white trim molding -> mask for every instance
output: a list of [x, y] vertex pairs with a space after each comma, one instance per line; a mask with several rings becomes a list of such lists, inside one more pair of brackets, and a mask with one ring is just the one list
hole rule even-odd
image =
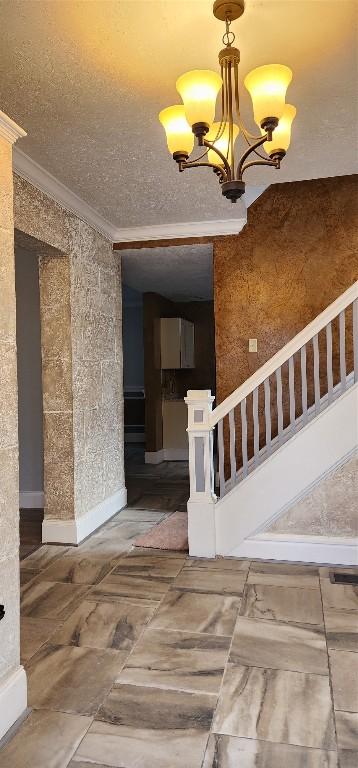
[[127, 489], [124, 487], [113, 495], [94, 507], [82, 516], [71, 520], [45, 519], [42, 524], [42, 539], [43, 543], [53, 543], [78, 545], [92, 533], [111, 518], [125, 506], [127, 502]]
[[235, 219], [231, 219], [177, 223], [154, 225], [117, 229], [115, 233], [115, 241], [122, 243], [129, 242], [174, 239], [184, 239], [192, 237], [208, 237], [238, 234], [246, 224], [246, 218], [243, 217]]
[[112, 242], [116, 240], [117, 229], [109, 222], [78, 196], [46, 170], [22, 151], [14, 147], [13, 160], [13, 168], [16, 174], [30, 182], [34, 186], [67, 210], [73, 213], [101, 233]]
[[44, 491], [31, 491], [21, 492], [20, 490], [19, 499], [19, 503], [20, 509], [44, 509]]
[[230, 553], [231, 557], [299, 562], [348, 566], [358, 566], [358, 537], [352, 538], [308, 535], [258, 534], [257, 536], [248, 538]]
[[8, 141], [10, 144], [14, 144], [18, 139], [26, 136], [27, 135], [26, 131], [16, 124], [10, 117], [0, 110], [0, 136]]
[[13, 671], [7, 676], [0, 680], [0, 740], [11, 727], [25, 711], [27, 707], [27, 678], [23, 666], [19, 666], [15, 671]]

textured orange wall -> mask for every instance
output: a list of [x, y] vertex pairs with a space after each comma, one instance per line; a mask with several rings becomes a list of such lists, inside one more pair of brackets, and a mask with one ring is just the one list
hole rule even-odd
[[[227, 396], [314, 318], [358, 278], [358, 215], [357, 176], [348, 176], [273, 185], [263, 194], [249, 210], [247, 226], [239, 235], [215, 241], [214, 246], [214, 264], [217, 404]], [[248, 352], [248, 338], [258, 338], [258, 354]]]

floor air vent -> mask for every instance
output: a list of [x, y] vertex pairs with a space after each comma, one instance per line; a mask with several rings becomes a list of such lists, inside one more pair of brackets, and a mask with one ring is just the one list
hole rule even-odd
[[333, 583], [339, 584], [354, 585], [358, 585], [358, 574], [344, 573], [334, 572], [330, 572], [330, 581]]

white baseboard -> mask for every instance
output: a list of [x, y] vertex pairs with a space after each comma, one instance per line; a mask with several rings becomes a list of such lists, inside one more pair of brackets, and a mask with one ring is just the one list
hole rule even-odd
[[44, 491], [31, 491], [21, 492], [20, 490], [19, 499], [19, 504], [21, 509], [44, 509]]
[[90, 510], [83, 516], [70, 520], [57, 520], [45, 519], [42, 524], [42, 541], [45, 543], [78, 544], [85, 539], [124, 507], [126, 506], [127, 500], [127, 491], [124, 486], [122, 489]]
[[257, 536], [247, 539], [231, 552], [230, 556], [247, 558], [325, 564], [349, 566], [358, 566], [358, 538], [352, 538], [306, 535], [258, 534]]
[[20, 666], [2, 681], [0, 678], [0, 740], [23, 713], [27, 707], [27, 678], [23, 666]]
[[158, 464], [164, 461], [188, 461], [189, 455], [188, 448], [171, 449], [167, 448], [164, 448], [156, 452], [145, 452], [145, 463], [152, 464]]

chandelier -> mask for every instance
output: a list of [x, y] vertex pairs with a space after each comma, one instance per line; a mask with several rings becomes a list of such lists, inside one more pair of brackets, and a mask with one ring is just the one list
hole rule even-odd
[[[226, 27], [222, 40], [225, 47], [219, 53], [220, 74], [210, 70], [193, 70], [181, 75], [175, 83], [183, 104], [168, 107], [160, 112], [159, 119], [166, 132], [168, 148], [178, 166], [180, 173], [189, 168], [210, 167], [218, 177], [223, 196], [235, 203], [245, 192], [244, 172], [252, 166], [263, 165], [279, 169], [290, 143], [292, 122], [296, 114], [296, 107], [285, 103], [287, 89], [292, 79], [292, 71], [286, 66], [278, 64], [260, 66], [249, 73], [243, 82], [251, 96], [255, 121], [261, 131], [260, 136], [255, 136], [247, 130], [241, 118], [238, 67], [240, 60], [240, 50], [232, 45], [236, 37], [230, 29], [231, 22], [244, 14], [244, 0], [215, 0], [213, 8], [214, 16], [225, 23]], [[240, 157], [237, 157], [235, 143], [240, 133], [247, 145]], [[198, 147], [205, 149], [200, 156], [190, 161], [189, 157], [193, 150], [196, 137]], [[220, 91], [221, 115], [220, 121], [215, 122], [216, 102]], [[259, 148], [263, 149], [265, 154], [260, 153]]]

